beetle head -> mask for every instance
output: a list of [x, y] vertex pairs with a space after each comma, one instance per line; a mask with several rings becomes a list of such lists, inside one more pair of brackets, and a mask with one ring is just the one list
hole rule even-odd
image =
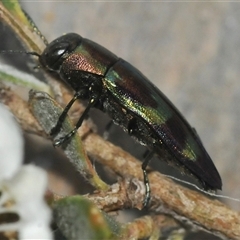
[[81, 44], [82, 38], [80, 35], [74, 33], [70, 33], [60, 37], [53, 41], [48, 45], [47, 46], [43, 52], [39, 57], [39, 61], [41, 65], [51, 71], [53, 71], [58, 72], [60, 69], [63, 62], [69, 55], [72, 51]]

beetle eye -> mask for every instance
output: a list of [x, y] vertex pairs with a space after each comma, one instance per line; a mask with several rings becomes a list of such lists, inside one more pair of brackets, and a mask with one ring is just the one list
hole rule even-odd
[[59, 56], [63, 55], [65, 51], [62, 49], [60, 49], [57, 53], [58, 57]]
[[69, 54], [70, 53], [75, 50], [75, 48], [81, 44], [82, 37], [74, 33], [70, 33], [60, 37], [55, 40], [48, 45], [41, 55], [39, 59], [40, 62], [42, 66], [52, 71], [56, 71], [60, 70], [60, 68], [63, 62]]
[[39, 60], [41, 64], [45, 67], [50, 70], [56, 71], [59, 70], [60, 67], [64, 59], [62, 57], [66, 51], [68, 47], [68, 44], [64, 43], [52, 42], [44, 51], [41, 56]]

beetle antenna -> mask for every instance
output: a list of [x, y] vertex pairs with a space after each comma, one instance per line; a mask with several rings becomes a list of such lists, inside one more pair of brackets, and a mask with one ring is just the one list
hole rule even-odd
[[43, 42], [46, 46], [48, 45], [48, 41], [47, 40], [38, 28], [32, 19], [27, 13], [27, 12], [22, 9], [22, 10], [25, 15], [25, 16], [28, 20], [32, 27], [32, 28], [37, 35], [41, 38]]
[[41, 55], [36, 52], [25, 52], [25, 53], [30, 55], [37, 56], [39, 58]]
[[5, 54], [26, 54], [36, 56], [39, 58], [41, 55], [36, 52], [30, 52], [18, 50], [1, 50], [0, 53]]
[[[36, 56], [39, 58], [41, 55], [36, 52], [30, 52], [19, 50], [2, 50], [1, 49], [0, 54], [24, 54]], [[35, 70], [40, 68], [40, 65], [38, 65], [34, 67], [34, 71]]]

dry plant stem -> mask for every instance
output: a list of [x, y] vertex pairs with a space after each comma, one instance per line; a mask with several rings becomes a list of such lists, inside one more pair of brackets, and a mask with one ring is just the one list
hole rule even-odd
[[146, 216], [141, 218], [136, 219], [132, 222], [128, 224], [127, 224], [124, 236], [123, 240], [124, 239], [141, 239], [146, 238], [150, 236], [154, 230], [156, 226], [153, 221], [153, 220], [150, 216]]
[[[223, 204], [216, 200], [212, 200], [200, 193], [187, 189], [176, 184], [168, 178], [164, 177], [158, 172], [153, 172], [149, 174], [152, 195], [151, 210], [159, 212], [165, 212], [172, 215], [176, 219], [185, 221], [189, 220], [190, 223], [220, 235], [233, 239], [240, 239], [240, 214], [233, 211]], [[141, 164], [130, 155], [119, 148], [108, 142], [103, 140], [102, 138], [95, 134], [89, 134], [84, 140], [85, 145], [87, 152], [98, 159], [103, 164], [108, 166], [118, 174], [124, 177], [132, 176], [142, 180]], [[138, 199], [141, 201], [143, 197]], [[140, 207], [138, 205], [134, 207]]]
[[[177, 222], [171, 218], [165, 215], [156, 215], [154, 216], [146, 216], [139, 218], [136, 219], [132, 222], [127, 224], [124, 236], [124, 239], [142, 239], [147, 238], [154, 235], [154, 239], [159, 239], [160, 236], [162, 236], [161, 232], [167, 229], [169, 234], [172, 228], [174, 230], [181, 228]], [[184, 232], [184, 229], [182, 229], [182, 232]]]
[[[131, 181], [127, 179], [120, 182], [111, 186], [111, 189], [107, 193], [101, 192], [96, 192], [90, 195], [86, 195], [87, 198], [92, 201], [102, 210], [106, 212], [114, 211], [123, 208], [142, 207], [138, 200], [142, 198], [142, 188], [144, 191], [144, 187], [142, 183], [136, 179]], [[139, 218], [130, 223], [127, 224], [123, 233], [122, 239], [139, 239], [146, 238], [150, 236], [155, 236], [151, 239], [159, 239], [159, 235], [160, 231], [166, 229], [169, 231], [178, 229], [182, 228], [181, 234], [185, 231], [176, 221], [171, 218], [164, 215], [154, 215], [152, 216], [147, 216]], [[56, 201], [60, 197], [56, 196]]]
[[[216, 234], [224, 239], [228, 238], [233, 239], [239, 239], [239, 230], [240, 218], [239, 213], [236, 213], [229, 209], [223, 204], [215, 200], [211, 200], [198, 193], [176, 185], [168, 179], [164, 179], [159, 173], [152, 173], [151, 180], [159, 180], [158, 184], [152, 184], [152, 196], [154, 196], [153, 202], [159, 202], [153, 206], [155, 213], [165, 213], [172, 216], [178, 220], [189, 224], [197, 229], [207, 230]], [[138, 200], [143, 199], [141, 188], [141, 183], [136, 180], [134, 181], [123, 180], [121, 183], [113, 185], [111, 189], [107, 192], [100, 192], [87, 196], [91, 200], [100, 208], [106, 211], [111, 211], [119, 209], [123, 207], [139, 208], [141, 205]], [[165, 184], [162, 188], [161, 184]]]
[[43, 130], [36, 120], [35, 118], [30, 111], [29, 106], [28, 108], [28, 103], [18, 96], [15, 92], [11, 91], [9, 87], [4, 86], [4, 84], [0, 82], [0, 102], [6, 105], [11, 111], [17, 119], [24, 130], [30, 133], [32, 133], [36, 134], [40, 136], [47, 137], [46, 133]]
[[153, 220], [150, 216], [146, 216], [141, 218], [136, 219], [132, 222], [127, 224], [126, 226], [125, 233], [123, 239], [141, 239], [149, 237], [153, 232], [155, 230], [156, 226]]
[[[142, 204], [142, 203], [138, 200], [143, 198], [143, 187], [144, 189], [142, 182], [139, 181], [135, 179], [131, 180], [127, 178], [128, 179], [123, 179], [122, 181], [112, 185], [108, 190], [109, 191], [102, 192], [104, 191], [96, 191], [92, 194], [89, 194], [85, 195], [88, 199], [92, 201], [97, 205], [99, 209], [103, 210], [106, 212], [117, 211], [115, 210], [130, 208], [136, 208], [140, 209]], [[55, 197], [54, 195], [54, 199], [59, 199]]]

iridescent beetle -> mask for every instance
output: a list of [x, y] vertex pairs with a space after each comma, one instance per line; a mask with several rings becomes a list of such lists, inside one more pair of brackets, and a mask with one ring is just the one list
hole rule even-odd
[[[57, 140], [54, 144], [58, 146], [69, 139], [76, 131], [80, 127], [90, 108], [95, 107], [109, 114], [115, 123], [119, 125], [133, 137], [142, 144], [147, 146], [150, 151], [155, 153], [163, 160], [179, 168], [199, 180], [205, 190], [212, 190], [221, 189], [222, 185], [221, 178], [216, 168], [196, 132], [188, 123], [176, 108], [160, 90], [156, 87], [138, 70], [129, 63], [118, 57], [103, 47], [92, 41], [84, 38], [74, 33], [70, 33], [56, 39], [49, 44], [41, 55], [35, 53], [31, 53], [39, 57], [39, 61], [43, 68], [56, 73], [76, 92], [73, 99], [69, 103], [60, 117], [58, 122], [51, 132], [51, 136], [55, 134], [61, 129], [61, 125], [68, 111], [76, 99], [82, 99], [88, 100], [88, 104], [83, 114], [72, 131], [64, 137]], [[146, 158], [142, 165], [146, 190], [146, 194], [143, 206], [147, 206], [150, 199], [150, 190], [146, 170], [150, 158]]]

